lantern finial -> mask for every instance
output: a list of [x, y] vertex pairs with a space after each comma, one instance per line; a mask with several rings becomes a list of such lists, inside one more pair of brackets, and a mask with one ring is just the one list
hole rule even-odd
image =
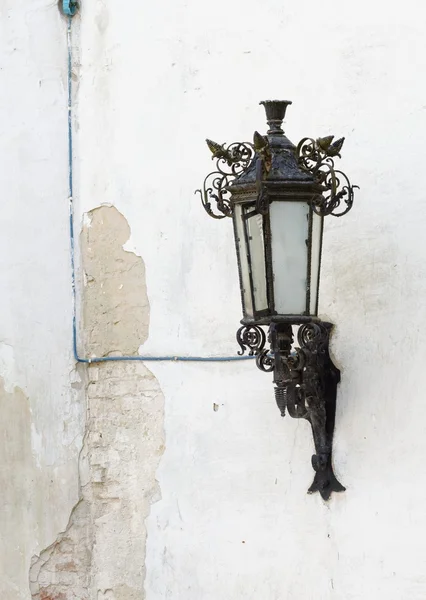
[[285, 133], [281, 127], [282, 122], [285, 116], [286, 110], [288, 105], [292, 104], [292, 101], [284, 100], [266, 100], [259, 103], [265, 107], [265, 110], [268, 124], [270, 128], [268, 131], [268, 135], [282, 135]]

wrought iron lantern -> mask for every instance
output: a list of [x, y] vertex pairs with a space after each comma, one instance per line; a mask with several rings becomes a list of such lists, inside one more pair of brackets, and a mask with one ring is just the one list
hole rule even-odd
[[[256, 355], [257, 367], [266, 372], [273, 372], [276, 401], [283, 417], [286, 411], [293, 417], [306, 419], [311, 423], [315, 447], [312, 463], [316, 475], [308, 492], [319, 491], [323, 499], [328, 499], [332, 491], [344, 491], [344, 487], [337, 481], [332, 468], [332, 442], [334, 428], [337, 384], [340, 380], [340, 372], [330, 359], [328, 348], [332, 325], [318, 319], [318, 298], [324, 217], [328, 215], [343, 216], [353, 207], [354, 188], [344, 173], [335, 168], [335, 159], [339, 158], [344, 138], [335, 141], [333, 135], [317, 139], [303, 138], [296, 147], [285, 135], [281, 126], [290, 101], [263, 101], [269, 128], [266, 136], [254, 132], [253, 143], [236, 142], [227, 146], [206, 139], [217, 168], [205, 178], [202, 190], [198, 190], [206, 212], [215, 219], [231, 217], [233, 221], [243, 312], [242, 325], [236, 333], [241, 355], [246, 351]], [[293, 326], [298, 327], [297, 334], [298, 347], [294, 347]], [[267, 335], [263, 326], [270, 326]]]

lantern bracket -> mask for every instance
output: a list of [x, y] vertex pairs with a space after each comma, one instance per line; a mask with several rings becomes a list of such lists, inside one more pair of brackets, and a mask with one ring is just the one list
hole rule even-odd
[[314, 480], [308, 492], [312, 493], [318, 491], [324, 500], [328, 500], [332, 492], [340, 492], [346, 490], [335, 477], [332, 466], [332, 447], [335, 418], [337, 386], [340, 380], [340, 372], [331, 359], [329, 352], [329, 338], [332, 327], [330, 323], [317, 321], [301, 324], [296, 337], [300, 347], [293, 348], [293, 333], [291, 324], [284, 322], [271, 322], [268, 333], [269, 349], [265, 349], [266, 335], [263, 329], [257, 325], [244, 325], [237, 331], [237, 341], [241, 348], [240, 355], [248, 350], [251, 355], [255, 354], [258, 368], [265, 372], [273, 372], [276, 402], [283, 417], [287, 411], [292, 418], [304, 418], [311, 424], [315, 448], [315, 453], [311, 460], [315, 475]]

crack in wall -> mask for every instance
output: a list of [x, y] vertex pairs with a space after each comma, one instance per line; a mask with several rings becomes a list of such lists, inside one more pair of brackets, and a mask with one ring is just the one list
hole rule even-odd
[[[161, 497], [155, 475], [164, 447], [164, 398], [156, 379], [143, 363], [115, 362], [88, 366], [86, 380], [87, 419], [83, 446], [79, 462], [81, 499], [72, 512], [66, 531], [60, 534], [54, 543], [33, 559], [30, 571], [30, 587], [32, 600], [144, 600], [146, 530], [145, 523], [151, 504]], [[149, 323], [149, 305], [146, 292], [145, 271], [142, 258], [122, 249], [122, 245], [129, 239], [130, 229], [124, 217], [113, 207], [102, 206], [91, 211], [85, 221], [81, 236], [81, 253], [86, 282], [83, 311], [87, 346], [91, 352], [104, 355], [112, 348], [123, 354], [137, 353], [138, 346], [147, 339]]]

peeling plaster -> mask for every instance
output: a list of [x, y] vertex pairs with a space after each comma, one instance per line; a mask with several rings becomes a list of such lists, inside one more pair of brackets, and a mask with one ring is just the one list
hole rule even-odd
[[[30, 571], [30, 587], [32, 600], [144, 600], [146, 528], [145, 523], [151, 504], [161, 497], [155, 473], [164, 449], [164, 398], [156, 378], [141, 362], [112, 362], [87, 366], [86, 381], [87, 421], [79, 465], [81, 499], [72, 512], [67, 528], [51, 546], [33, 559]], [[141, 258], [121, 248], [131, 234], [125, 218], [113, 207], [103, 206], [91, 211], [83, 221], [81, 248], [86, 283], [83, 296], [83, 309], [87, 343], [91, 352], [106, 354], [111, 348], [120, 353], [136, 353], [139, 346], [148, 337], [149, 305], [146, 290], [144, 263]]]
[[92, 550], [93, 526], [90, 517], [90, 504], [82, 499], [73, 509], [66, 531], [60, 534], [55, 542], [38, 556], [33, 558], [30, 570], [30, 588], [32, 600], [90, 600], [89, 592], [90, 570]]
[[130, 228], [124, 216], [114, 206], [102, 206], [92, 210], [84, 217], [81, 238], [81, 251], [84, 276], [83, 333], [87, 355], [104, 356], [111, 354], [133, 355], [138, 353], [138, 347], [147, 340], [149, 329], [149, 304], [147, 294], [144, 263], [141, 257], [132, 252], [125, 251], [122, 246], [130, 239]]

